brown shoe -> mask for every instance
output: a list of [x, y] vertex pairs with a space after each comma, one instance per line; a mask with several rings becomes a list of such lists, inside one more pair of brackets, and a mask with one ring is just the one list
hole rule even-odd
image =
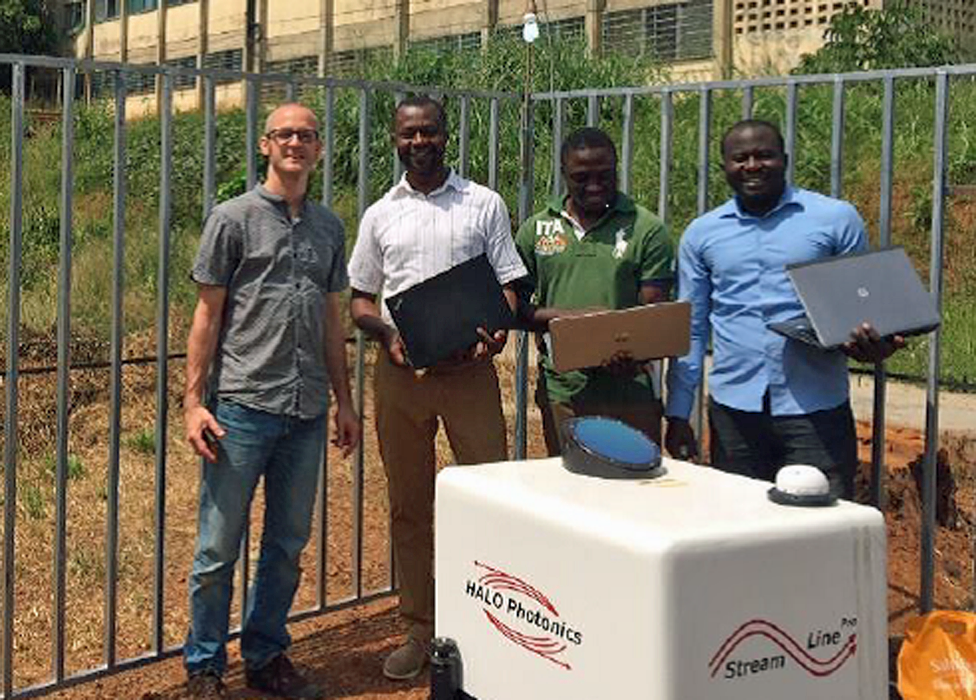
[[227, 697], [225, 687], [220, 677], [213, 673], [204, 672], [190, 676], [187, 686], [189, 697], [198, 700], [219, 700]]
[[406, 643], [391, 653], [386, 659], [383, 665], [383, 673], [386, 678], [393, 680], [408, 680], [416, 677], [422, 672], [428, 660], [428, 655], [425, 645], [421, 642], [413, 638], [409, 638]]
[[257, 669], [245, 668], [247, 687], [273, 696], [297, 700], [318, 700], [325, 697], [324, 690], [302, 676], [293, 665], [285, 654], [280, 654], [272, 659], [269, 663]]

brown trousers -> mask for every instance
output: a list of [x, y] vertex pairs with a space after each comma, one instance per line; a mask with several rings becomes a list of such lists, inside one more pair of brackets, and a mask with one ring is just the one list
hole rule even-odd
[[656, 443], [661, 445], [661, 424], [663, 409], [661, 401], [649, 395], [647, 402], [621, 402], [612, 400], [592, 401], [576, 401], [569, 403], [550, 401], [546, 388], [544, 378], [537, 385], [535, 398], [542, 418], [544, 439], [550, 456], [559, 456], [561, 452], [561, 426], [564, 420], [574, 417], [596, 415], [614, 418], [641, 431]]
[[410, 637], [426, 642], [433, 635], [434, 595], [432, 570], [434, 478], [436, 469], [435, 442], [439, 417], [443, 422], [457, 464], [473, 464], [508, 460], [505, 422], [502, 411], [499, 386], [494, 364], [489, 361], [440, 364], [419, 377], [412, 369], [395, 366], [382, 350], [377, 357], [374, 379], [376, 426], [380, 451], [387, 477], [392, 524], [393, 543], [399, 581], [400, 613], [408, 623]]

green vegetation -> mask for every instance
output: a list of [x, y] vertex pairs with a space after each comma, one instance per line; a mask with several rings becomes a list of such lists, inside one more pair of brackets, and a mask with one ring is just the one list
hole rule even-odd
[[[112, 103], [99, 101], [88, 107], [78, 106], [75, 125], [74, 166], [72, 333], [82, 339], [106, 340], [111, 314], [113, 126]], [[22, 317], [27, 337], [55, 338], [60, 170], [60, 126], [38, 123], [29, 115], [25, 153]], [[150, 339], [156, 328], [160, 123], [151, 117], [130, 121], [126, 132], [125, 323], [127, 333]], [[932, 170], [934, 134], [934, 83], [929, 79], [897, 82], [893, 242], [906, 246], [927, 280], [932, 209]], [[175, 350], [180, 344], [196, 292], [187, 276], [202, 224], [203, 120], [199, 113], [179, 113], [174, 120], [174, 168], [169, 285]], [[976, 220], [976, 202], [952, 196], [946, 217], [946, 285], [943, 375], [949, 382], [976, 383], [976, 316], [967, 300], [976, 294], [976, 247], [969, 242]], [[413, 52], [400, 64], [375, 64], [365, 67], [368, 79], [519, 93], [524, 87], [525, 47], [500, 41], [484, 52]], [[883, 97], [880, 84], [859, 83], [847, 89], [843, 195], [857, 205], [877, 242]], [[535, 49], [531, 87], [535, 91], [622, 86], [667, 81], [667, 73], [651, 61], [617, 56], [591, 61], [581, 45], [563, 40], [551, 44], [543, 38]], [[674, 149], [669, 192], [670, 228], [676, 239], [697, 211], [699, 94], [691, 92], [675, 94]], [[832, 85], [801, 88], [797, 111], [796, 183], [829, 193]], [[335, 89], [333, 207], [346, 223], [350, 244], [357, 226], [359, 92], [355, 87]], [[659, 196], [660, 100], [655, 95], [634, 97], [635, 122], [631, 192], [654, 210]], [[976, 183], [976, 86], [971, 78], [952, 79], [949, 178], [953, 186]], [[245, 116], [234, 108], [219, 114], [216, 157], [218, 193], [222, 199], [241, 192], [245, 181]], [[368, 197], [371, 202], [391, 185], [394, 163], [388, 132], [394, 95], [377, 89], [370, 99]], [[499, 101], [499, 189], [515, 216], [519, 186], [520, 101], [516, 98]], [[708, 206], [717, 205], [729, 196], [717, 157], [720, 135], [741, 116], [741, 91], [730, 90], [713, 93]], [[541, 206], [552, 183], [552, 102], [539, 102], [534, 106], [534, 208]], [[490, 102], [481, 98], [470, 100], [469, 175], [479, 182], [488, 182]], [[9, 103], [0, 96], [0, 230], [6, 230], [9, 213]], [[783, 123], [786, 102], [783, 88], [760, 88], [754, 94], [754, 115]], [[922, 377], [928, 359], [924, 341], [917, 340], [891, 363], [894, 370]], [[609, 97], [600, 101], [600, 124], [620, 142], [623, 98]], [[586, 99], [566, 100], [564, 134], [586, 122]], [[448, 154], [457, 158], [460, 99], [446, 100], [454, 136]], [[324, 91], [303, 87], [298, 98], [324, 112]], [[283, 99], [283, 90], [269, 90], [261, 101], [263, 111]], [[312, 197], [321, 197], [323, 180], [319, 172], [312, 182]], [[7, 236], [0, 243], [0, 264], [7, 270]], [[6, 330], [6, 304], [0, 307], [1, 334]], [[7, 273], [0, 275], [0, 294], [6, 299]]]
[[826, 32], [826, 44], [815, 53], [804, 56], [795, 72], [803, 74], [832, 73], [912, 67], [940, 66], [958, 62], [962, 55], [953, 38], [942, 33], [927, 18], [924, 9], [918, 5], [902, 2], [881, 11], [866, 8], [856, 3], [848, 4], [843, 11], [833, 16]]
[[146, 455], [154, 455], [156, 450], [155, 434], [152, 428], [145, 428], [140, 430], [126, 439], [126, 445], [135, 452]]

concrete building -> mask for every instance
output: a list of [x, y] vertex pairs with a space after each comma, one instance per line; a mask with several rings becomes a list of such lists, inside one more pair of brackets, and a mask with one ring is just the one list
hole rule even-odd
[[[354, 75], [368, 57], [394, 59], [412, 46], [423, 45], [449, 50], [478, 49], [495, 32], [519, 32], [530, 0], [67, 0], [63, 8], [70, 49], [76, 56], [110, 61], [163, 63], [267, 72], [294, 72], [344, 76]], [[678, 79], [704, 79], [735, 74], [779, 73], [793, 66], [801, 55], [819, 48], [828, 22], [849, 0], [535, 0], [543, 26], [555, 36], [580, 38], [591, 52], [622, 51], [654, 55], [671, 64]], [[924, 4], [936, 21], [962, 36], [976, 36], [975, 0], [915, 0]], [[221, 101], [238, 99], [239, 85], [222, 86]], [[130, 85], [132, 93], [153, 93], [152, 79]], [[879, 8], [891, 0], [855, 0], [866, 7]], [[196, 99], [193, 90], [183, 90], [177, 98], [186, 104]]]

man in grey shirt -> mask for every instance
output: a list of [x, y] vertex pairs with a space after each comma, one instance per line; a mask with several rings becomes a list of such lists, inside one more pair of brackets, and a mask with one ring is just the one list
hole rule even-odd
[[308, 541], [325, 436], [329, 384], [336, 395], [335, 443], [348, 453], [358, 442], [360, 429], [349, 392], [340, 293], [347, 285], [343, 225], [330, 211], [306, 199], [309, 176], [322, 152], [315, 115], [299, 104], [285, 104], [270, 114], [259, 145], [269, 164], [264, 184], [215, 208], [206, 223], [191, 277], [198, 283], [198, 300], [189, 334], [184, 405], [187, 441], [204, 460], [200, 493], [197, 545], [189, 583], [192, 621], [184, 652], [191, 698], [225, 698], [223, 683], [233, 572], [254, 491], [262, 475], [265, 483], [265, 519], [257, 570], [242, 627], [241, 646], [248, 687], [282, 698], [320, 698], [323, 692], [295, 670], [285, 654], [290, 642], [285, 623], [300, 578], [299, 555]]

